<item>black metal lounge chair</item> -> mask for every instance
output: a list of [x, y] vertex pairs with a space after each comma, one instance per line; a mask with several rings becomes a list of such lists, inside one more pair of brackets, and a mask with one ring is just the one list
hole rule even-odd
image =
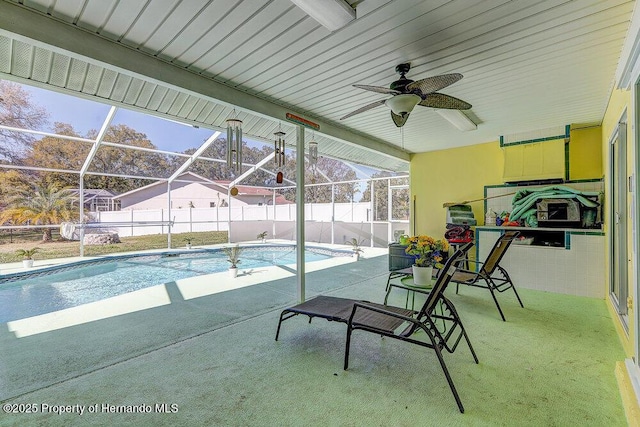
[[462, 269], [457, 269], [451, 281], [456, 283], [456, 294], [458, 293], [460, 284], [488, 289], [489, 290], [501, 317], [503, 321], [506, 321], [505, 317], [496, 297], [496, 291], [501, 293], [509, 289], [513, 290], [521, 307], [524, 307], [513, 282], [505, 269], [499, 265], [510, 245], [519, 234], [519, 231], [511, 230], [506, 232], [498, 239], [484, 262], [474, 261], [468, 261], [479, 265], [478, 272], [474, 271]]
[[[309, 316], [309, 322], [315, 317], [347, 324], [347, 332], [344, 362], [344, 370], [348, 368], [349, 353], [352, 331], [363, 330], [426, 347], [434, 350], [461, 413], [464, 409], [442, 355], [443, 349], [452, 354], [464, 336], [476, 364], [478, 360], [465, 330], [454, 306], [443, 294], [455, 270], [455, 263], [472, 247], [471, 243], [462, 247], [448, 260], [437, 279], [423, 306], [419, 311], [356, 300], [324, 296], [319, 296], [303, 303], [286, 309], [281, 313], [276, 335], [278, 341], [281, 323], [285, 320], [300, 314]], [[422, 330], [425, 334], [424, 338], [414, 334]], [[441, 307], [441, 314], [436, 313], [436, 307]]]

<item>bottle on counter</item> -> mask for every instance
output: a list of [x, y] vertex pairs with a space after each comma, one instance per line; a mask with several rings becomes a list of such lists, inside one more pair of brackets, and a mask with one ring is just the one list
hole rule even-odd
[[495, 225], [496, 223], [497, 214], [490, 208], [489, 208], [485, 216], [485, 225]]

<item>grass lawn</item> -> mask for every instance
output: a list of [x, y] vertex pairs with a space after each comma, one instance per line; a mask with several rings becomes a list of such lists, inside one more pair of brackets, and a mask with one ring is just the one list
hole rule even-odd
[[[21, 257], [15, 254], [16, 250], [37, 247], [41, 249], [34, 257], [34, 259], [47, 259], [80, 256], [80, 245], [79, 241], [56, 240], [49, 242], [43, 242], [34, 238], [28, 239], [14, 239], [13, 243], [0, 243], [0, 263], [4, 263], [22, 261]], [[117, 244], [85, 246], [85, 255], [90, 256], [124, 252], [167, 248], [167, 235], [158, 234], [132, 237], [120, 237], [121, 243]], [[172, 241], [171, 248], [184, 248], [186, 243], [185, 238], [190, 237], [193, 246], [219, 244], [228, 242], [228, 233], [224, 231], [212, 231], [210, 232], [197, 232], [177, 234], [172, 234]]]

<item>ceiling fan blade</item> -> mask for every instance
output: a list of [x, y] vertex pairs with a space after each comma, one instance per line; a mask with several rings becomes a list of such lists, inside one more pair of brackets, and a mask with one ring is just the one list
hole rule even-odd
[[448, 74], [435, 76], [423, 79], [410, 83], [406, 87], [407, 91], [411, 92], [418, 90], [424, 95], [436, 92], [458, 81], [463, 78], [463, 75], [459, 73]]
[[403, 93], [396, 90], [384, 87], [365, 85], [353, 85], [354, 87], [362, 89], [379, 93], [396, 95], [401, 93]]
[[472, 105], [464, 101], [454, 97], [447, 95], [439, 93], [429, 93], [425, 97], [418, 105], [435, 108], [448, 109], [466, 110], [470, 109]]
[[381, 100], [366, 105], [344, 116], [340, 118], [340, 120], [344, 120], [345, 119], [369, 110], [384, 104], [385, 100]]
[[403, 127], [405, 123], [409, 116], [409, 112], [403, 115], [398, 115], [392, 112], [391, 110], [391, 116], [394, 123], [397, 127]]

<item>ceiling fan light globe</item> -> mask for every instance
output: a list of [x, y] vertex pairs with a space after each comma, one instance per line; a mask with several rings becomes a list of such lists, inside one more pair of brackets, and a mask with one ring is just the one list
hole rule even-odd
[[421, 101], [421, 97], [417, 95], [413, 94], [400, 94], [386, 100], [385, 105], [392, 110], [394, 114], [404, 116], [412, 111], [415, 106]]

